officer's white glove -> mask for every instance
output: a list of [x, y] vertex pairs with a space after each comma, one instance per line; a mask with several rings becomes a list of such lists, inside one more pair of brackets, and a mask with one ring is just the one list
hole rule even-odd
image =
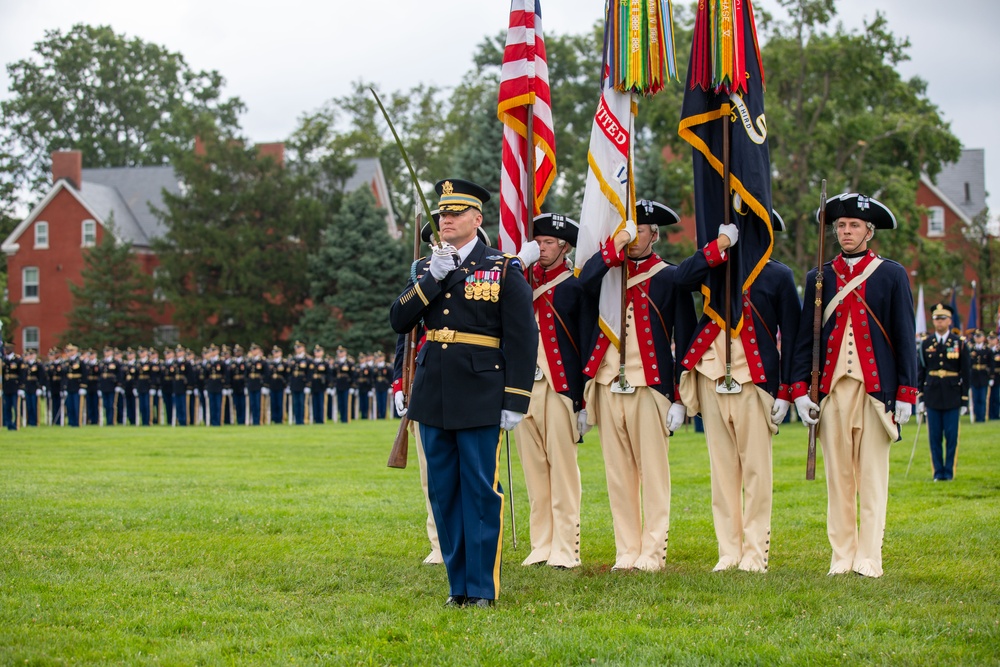
[[500, 428], [505, 431], [511, 431], [520, 423], [524, 416], [523, 413], [520, 413], [504, 409], [501, 414], [500, 423]]
[[349, 390], [349, 394], [352, 395], [357, 395], [358, 392], [356, 388], [350, 388]]
[[806, 425], [811, 426], [818, 423], [818, 417], [814, 418], [810, 415], [810, 411], [819, 411], [819, 406], [810, 399], [807, 394], [795, 399], [795, 404], [800, 420]]
[[222, 395], [225, 396], [232, 396], [232, 390], [230, 389], [225, 389], [225, 387], [222, 391]]
[[964, 416], [964, 415], [968, 414], [968, 407], [963, 405], [960, 409], [960, 415]]
[[[191, 395], [192, 397], [192, 390], [189, 389], [185, 391], [185, 394], [190, 397]], [[194, 390], [194, 394], [197, 395], [197, 390]]]
[[78, 391], [78, 392], [81, 397], [85, 397], [87, 394], [87, 390], [84, 388], [80, 388]]
[[685, 406], [677, 402], [674, 402], [669, 409], [666, 420], [666, 426], [670, 432], [674, 432], [680, 429], [683, 424], [686, 417], [686, 410]]
[[304, 394], [306, 395], [310, 395], [311, 393], [311, 388], [307, 386], [307, 387], [304, 388]]
[[404, 393], [400, 390], [394, 391], [393, 397], [396, 413], [400, 416], [406, 415], [407, 409], [404, 404]]
[[773, 424], [778, 425], [783, 422], [791, 405], [789, 401], [782, 399], [776, 399], [772, 407], [771, 414], [771, 420]]
[[626, 220], [624, 228], [624, 231], [628, 233], [629, 237], [629, 243], [632, 243], [637, 237], [637, 227], [636, 223], [632, 220]]
[[44, 392], [42, 389], [36, 389], [35, 393], [36, 397], [40, 397], [43, 396]]
[[334, 388], [331, 387], [326, 389], [326, 394], [332, 397], [333, 395], [334, 397], [335, 392]]
[[911, 404], [905, 402], [897, 401], [895, 409], [895, 421], [898, 425], [902, 425], [908, 422], [912, 414], [913, 408]]
[[133, 388], [132, 393], [134, 397], [138, 397], [138, 392], [137, 388]]
[[523, 245], [517, 254], [524, 267], [528, 267], [539, 259], [540, 255], [540, 250], [538, 242], [534, 240], [533, 240]]
[[266, 386], [261, 388], [261, 391], [262, 395], [266, 396], [270, 395], [270, 389]]
[[916, 411], [919, 414], [924, 414], [926, 411], [925, 404], [922, 400], [917, 402]]
[[432, 276], [435, 280], [440, 281], [460, 265], [460, 257], [456, 248], [447, 242], [442, 242], [440, 246], [435, 246], [433, 250], [430, 262], [429, 269]]
[[994, 386], [994, 380], [992, 379], [990, 379], [988, 383], [989, 388]]
[[739, 237], [739, 231], [737, 225], [730, 223], [732, 224], [724, 224], [719, 226], [719, 236], [724, 235], [728, 237], [730, 241], [729, 246], [732, 247], [736, 245]]
[[579, 434], [582, 438], [591, 428], [591, 425], [587, 423], [588, 417], [587, 409], [582, 409], [576, 413], [577, 423]]
[[155, 397], [159, 395], [159, 391], [154, 389], [150, 389], [148, 393], [150, 397]]
[[24, 389], [18, 389], [17, 392], [17, 396], [21, 398], [25, 398], [26, 394]]
[[288, 388], [287, 385], [284, 390], [284, 394], [289, 395], [290, 395], [291, 391], [289, 386]]
[[373, 389], [367, 393], [367, 396], [370, 398], [374, 398], [376, 394], [375, 390]]
[[158, 397], [162, 397], [162, 389], [157, 389], [156, 392], [156, 396]]
[[124, 387], [119, 386], [115, 386], [115, 391], [116, 393], [125, 394], [125, 390]]

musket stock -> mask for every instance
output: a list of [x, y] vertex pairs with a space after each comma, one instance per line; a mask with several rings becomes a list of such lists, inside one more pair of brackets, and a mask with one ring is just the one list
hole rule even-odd
[[[818, 218], [819, 224], [819, 235], [817, 269], [815, 288], [813, 332], [812, 364], [809, 395], [811, 402], [819, 405], [820, 349], [823, 324], [822, 320], [823, 310], [822, 302], [823, 292], [823, 274], [825, 247], [825, 231], [826, 182], [824, 178], [821, 184], [821, 199]], [[806, 479], [815, 480], [817, 424], [809, 426]]]
[[408, 435], [409, 419], [406, 415], [402, 415], [399, 426], [386, 466], [392, 468], [405, 469], [407, 465], [408, 451]]

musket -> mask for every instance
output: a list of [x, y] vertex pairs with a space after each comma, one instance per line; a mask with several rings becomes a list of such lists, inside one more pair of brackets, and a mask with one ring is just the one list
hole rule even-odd
[[[826, 225], [825, 207], [826, 203], [826, 179], [823, 179], [821, 185], [821, 199], [819, 211], [819, 235], [817, 269], [815, 288], [813, 332], [812, 365], [809, 395], [811, 401], [815, 404], [819, 405], [819, 387], [823, 306], [823, 283]], [[806, 480], [815, 480], [817, 423], [809, 426], [808, 433], [808, 442]]]
[[917, 426], [916, 431], [909, 461], [904, 478], [908, 477], [915, 453], [920, 433], [920, 429], [922, 422], [922, 414], [918, 410], [916, 416]]
[[[405, 335], [403, 348], [404, 358], [402, 372], [402, 386], [404, 394], [404, 405], [408, 405], [415, 373], [415, 360], [417, 343], [419, 339], [419, 324]], [[403, 469], [407, 466], [409, 428], [410, 420], [407, 413], [401, 416], [400, 422], [387, 463], [388, 467]], [[413, 254], [415, 262], [419, 257], [420, 243], [421, 215], [419, 211], [415, 217]]]

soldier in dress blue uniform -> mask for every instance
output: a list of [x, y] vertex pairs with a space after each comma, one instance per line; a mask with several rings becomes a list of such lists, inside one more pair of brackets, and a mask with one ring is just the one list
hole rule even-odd
[[[187, 350], [179, 344], [175, 350], [172, 380], [174, 411], [174, 424], [178, 426], [188, 426], [189, 408], [194, 382], [194, 372], [191, 361], [187, 360]], [[191, 424], [195, 421], [192, 413]]]
[[37, 359], [37, 351], [33, 348], [28, 348], [25, 353], [21, 376], [21, 384], [24, 395], [24, 417], [26, 426], [38, 426], [38, 402], [45, 394], [48, 381], [47, 373], [44, 364]]
[[499, 482], [500, 431], [513, 429], [528, 409], [537, 350], [537, 330], [532, 313], [531, 292], [517, 260], [488, 247], [476, 238], [476, 229], [482, 225], [482, 206], [490, 194], [477, 184], [458, 179], [438, 181], [441, 244], [415, 267], [416, 280], [411, 279], [390, 310], [390, 322], [396, 333], [405, 333], [423, 320], [427, 341], [418, 355], [412, 397], [409, 405], [410, 417], [418, 422], [427, 458], [429, 491], [449, 580], [448, 605], [490, 607], [499, 592], [504, 497]]
[[79, 349], [76, 345], [70, 344], [65, 347], [66, 359], [64, 365], [63, 383], [61, 389], [64, 401], [64, 412], [67, 426], [76, 427], [81, 426], [82, 404], [86, 396], [86, 382], [89, 371], [88, 366], [79, 353]]
[[985, 332], [977, 328], [973, 334], [973, 341], [969, 347], [970, 363], [970, 389], [972, 405], [972, 419], [976, 422], [985, 422], [987, 417], [987, 405], [990, 380], [994, 372], [993, 363], [993, 354], [986, 344]]
[[[713, 290], [695, 334], [680, 354], [683, 368], [680, 389], [688, 415], [701, 414], [710, 458], [713, 515], [720, 557], [713, 570], [738, 569], [760, 573], [768, 570], [772, 497], [772, 438], [788, 412], [791, 399], [790, 378], [792, 354], [779, 354], [779, 341], [795, 341], [802, 312], [791, 269], [775, 260], [766, 262], [752, 285], [742, 293], [741, 320], [731, 322], [731, 375], [739, 387], [726, 388], [724, 320], [725, 295]], [[736, 224], [720, 225], [719, 236], [677, 267], [678, 281], [691, 290], [725, 283], [725, 264], [731, 260], [731, 248], [740, 236]], [[785, 231], [781, 217], [771, 213], [772, 231]]]
[[227, 380], [227, 369], [226, 365], [219, 355], [219, 347], [212, 343], [207, 350], [207, 359], [203, 365], [204, 371], [204, 394], [208, 409], [208, 423], [212, 426], [220, 426], [222, 422], [223, 393]]
[[990, 331], [987, 337], [987, 346], [990, 352], [993, 370], [990, 377], [989, 384], [988, 415], [990, 420], [996, 420], [1000, 419], [1000, 341], [996, 332]]
[[148, 348], [140, 347], [135, 369], [135, 390], [137, 399], [139, 418], [139, 423], [143, 426], [149, 426], [151, 422], [151, 415], [156, 402], [156, 387], [154, 383], [156, 369], [150, 357]]
[[584, 378], [581, 361], [581, 313], [583, 293], [566, 255], [576, 246], [579, 229], [577, 222], [563, 215], [547, 213], [533, 219], [533, 240], [521, 247], [519, 256], [528, 268], [528, 278], [532, 291], [534, 316], [539, 329], [539, 346], [529, 411], [516, 428], [516, 445], [522, 463], [530, 505], [530, 531], [531, 551], [521, 565], [546, 564], [559, 570], [581, 565], [580, 534], [581, 481], [577, 458], [577, 443], [588, 428], [583, 403]]
[[89, 372], [83, 382], [86, 392], [82, 400], [85, 404], [86, 423], [95, 425], [100, 424], [101, 403], [100, 380], [100, 364], [96, 350], [88, 348], [82, 356]]
[[17, 430], [18, 426], [17, 419], [18, 410], [17, 408], [19, 400], [25, 396], [21, 384], [22, 358], [16, 354], [12, 344], [5, 344], [4, 348], [3, 369], [3, 382], [2, 386], [3, 396], [3, 425], [9, 430]]
[[336, 350], [336, 355], [332, 365], [333, 369], [332, 374], [335, 392], [338, 417], [340, 422], [347, 423], [351, 417], [351, 399], [357, 391], [354, 386], [356, 375], [356, 369], [347, 354], [347, 349], [339, 345]]
[[595, 304], [601, 297], [605, 275], [612, 269], [628, 262], [628, 285], [626, 298], [625, 377], [631, 392], [620, 393], [619, 331], [609, 331], [604, 323], [592, 322], [590, 340], [584, 349], [584, 374], [591, 378], [584, 391], [589, 421], [598, 425], [607, 478], [616, 547], [615, 570], [661, 571], [665, 565], [670, 517], [669, 434], [683, 424], [685, 413], [676, 385], [682, 367], [674, 361], [672, 342], [689, 340], [696, 324], [692, 293], [676, 284], [676, 267], [665, 263], [652, 249], [659, 236], [659, 227], [677, 223], [679, 216], [661, 203], [641, 199], [636, 205], [636, 219], [626, 221], [625, 228], [603, 242], [599, 253], [587, 260], [579, 276], [585, 296]]
[[255, 426], [261, 425], [261, 395], [266, 382], [269, 369], [267, 361], [263, 358], [261, 347], [255, 343], [250, 343], [249, 352], [246, 362], [246, 388], [248, 408], [249, 423]]
[[[921, 391], [921, 408], [926, 410], [931, 456], [935, 481], [948, 481], [953, 479], [959, 436], [959, 417], [967, 412], [968, 390], [970, 383], [970, 357], [968, 348], [962, 339], [951, 331], [952, 313], [950, 306], [938, 304], [932, 309], [932, 320], [935, 331], [926, 337], [921, 345], [918, 385]], [[942, 436], [946, 447], [942, 449]]]
[[[879, 257], [867, 247], [877, 229], [896, 229], [896, 219], [887, 207], [865, 195], [850, 193], [829, 198], [825, 207], [826, 221], [834, 226], [842, 253], [824, 265], [822, 303], [824, 310], [820, 349], [820, 406], [812, 402], [807, 394], [812, 364], [814, 307], [804, 307], [793, 354], [792, 393], [800, 419], [806, 424], [817, 424], [818, 438], [821, 442], [828, 489], [828, 534], [832, 550], [830, 575], [852, 572], [875, 578], [883, 575], [881, 554], [888, 497], [890, 444], [900, 439], [899, 426], [909, 420], [917, 395], [917, 369], [914, 307], [907, 272], [899, 263]], [[806, 276], [803, 303], [815, 303], [815, 268]]]
[[176, 401], [183, 401], [183, 397], [176, 397], [174, 394], [174, 379], [176, 368], [175, 349], [168, 347], [163, 351], [163, 361], [161, 367], [161, 396], [163, 400], [163, 408], [164, 414], [160, 422], [167, 425], [176, 425]]
[[310, 400], [311, 390], [309, 382], [312, 373], [311, 360], [307, 357], [304, 342], [296, 341], [293, 346], [294, 354], [290, 361], [289, 388], [291, 399], [293, 424], [300, 425], [305, 424], [305, 401]]
[[62, 351], [54, 347], [47, 352], [46, 370], [48, 379], [47, 392], [49, 400], [49, 408], [50, 412], [49, 423], [53, 425], [62, 425], [64, 417], [62, 389], [63, 364]]
[[392, 368], [387, 364], [384, 352], [377, 350], [374, 355], [374, 368], [373, 390], [375, 394], [375, 418], [384, 420], [387, 416], [387, 410], [388, 392], [391, 386], [392, 376]]
[[230, 385], [229, 390], [229, 398], [232, 404], [236, 425], [247, 425], [246, 415], [248, 403], [246, 385], [247, 362], [244, 356], [244, 349], [237, 343], [233, 348], [231, 357], [228, 364]]
[[315, 344], [313, 352], [313, 357], [310, 364], [310, 374], [307, 382], [311, 392], [311, 409], [312, 423], [322, 424], [325, 420], [327, 401], [329, 397], [327, 392], [331, 369], [329, 360], [325, 356], [325, 350], [321, 345]]
[[275, 344], [272, 349], [266, 384], [263, 393], [270, 396], [270, 423], [275, 424], [283, 423], [285, 412], [285, 396], [288, 391], [287, 382], [289, 370], [289, 365], [283, 358], [283, 350]]

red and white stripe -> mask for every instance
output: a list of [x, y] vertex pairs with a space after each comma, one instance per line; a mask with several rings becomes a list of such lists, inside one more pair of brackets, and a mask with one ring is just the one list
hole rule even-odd
[[500, 212], [499, 249], [515, 254], [526, 240], [528, 221], [528, 164], [527, 126], [528, 106], [533, 105], [533, 127], [535, 150], [535, 202], [531, 217], [537, 215], [556, 174], [555, 142], [540, 5], [536, 0], [512, 0], [508, 34], [504, 54], [499, 92], [498, 117], [504, 124], [499, 208]]

